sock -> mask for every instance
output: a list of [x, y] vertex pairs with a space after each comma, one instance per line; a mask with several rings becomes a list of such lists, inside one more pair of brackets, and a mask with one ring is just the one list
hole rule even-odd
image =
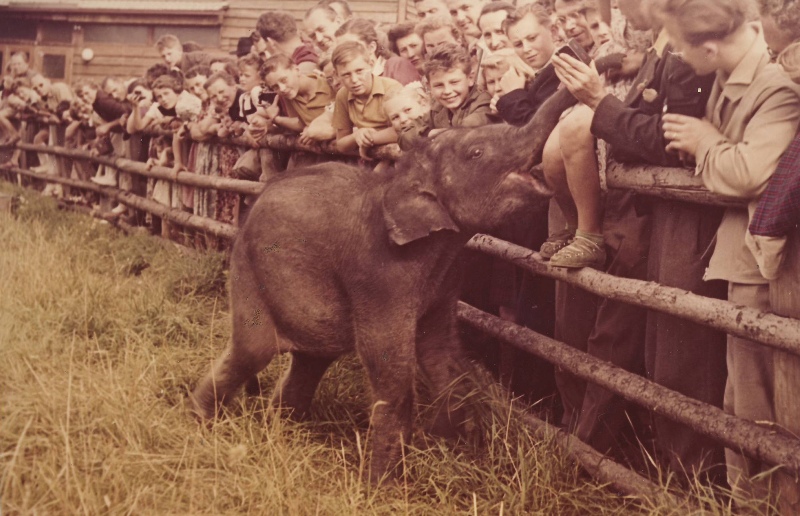
[[598, 234], [586, 232], [580, 230], [576, 230], [576, 237], [581, 237], [586, 239], [600, 246], [604, 245], [604, 237], [602, 234]]

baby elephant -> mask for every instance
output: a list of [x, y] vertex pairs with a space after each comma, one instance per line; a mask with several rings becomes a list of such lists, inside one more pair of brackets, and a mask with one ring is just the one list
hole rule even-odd
[[[220, 405], [231, 400], [241, 385], [252, 382], [278, 353], [291, 352], [291, 364], [275, 393], [275, 402], [301, 417], [307, 414], [317, 385], [330, 364], [341, 354], [355, 350], [366, 370], [373, 395], [371, 480], [376, 482], [394, 470], [411, 435], [415, 379], [421, 373], [435, 392], [443, 392], [463, 371], [462, 351], [456, 337], [456, 306], [459, 282], [454, 260], [467, 241], [476, 233], [490, 231], [507, 218], [521, 215], [546, 203], [549, 193], [534, 167], [546, 138], [564, 107], [574, 102], [567, 92], [556, 93], [525, 128], [500, 125], [446, 131], [404, 155], [391, 173], [382, 174], [333, 162], [296, 171], [269, 183], [252, 210], [233, 247], [231, 263], [232, 342], [190, 397], [199, 418], [213, 419]], [[439, 434], [452, 435], [460, 422], [449, 406], [445, 395], [432, 427]]]

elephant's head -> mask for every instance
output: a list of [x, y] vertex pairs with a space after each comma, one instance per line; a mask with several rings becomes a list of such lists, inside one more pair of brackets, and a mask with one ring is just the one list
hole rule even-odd
[[393, 240], [401, 245], [440, 230], [462, 231], [466, 234], [491, 230], [507, 219], [536, 204], [545, 204], [550, 194], [542, 177], [534, 167], [533, 153], [522, 129], [504, 125], [492, 125], [474, 128], [450, 130], [442, 133], [406, 153], [397, 164], [397, 176], [384, 195], [384, 214]]
[[[534, 211], [537, 206], [544, 206], [551, 194], [546, 185], [539, 165], [546, 140], [557, 124], [563, 111], [577, 102], [568, 92], [562, 88], [548, 99], [524, 127], [513, 127], [504, 123], [472, 128], [451, 129], [421, 142], [398, 161], [396, 175], [385, 193], [383, 203], [384, 215], [391, 238], [397, 244], [402, 245], [441, 230], [460, 231], [468, 237], [477, 232], [491, 231], [509, 218]], [[621, 55], [612, 55], [596, 62], [597, 69], [602, 72], [621, 63]]]

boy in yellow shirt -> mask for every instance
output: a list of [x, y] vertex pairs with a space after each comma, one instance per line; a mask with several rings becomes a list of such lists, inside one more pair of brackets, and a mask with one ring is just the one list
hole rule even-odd
[[374, 146], [397, 142], [397, 135], [384, 111], [383, 104], [386, 95], [402, 89], [402, 85], [395, 80], [373, 75], [371, 57], [369, 50], [359, 42], [344, 42], [336, 47], [332, 55], [332, 62], [342, 85], [336, 97], [333, 116], [333, 126], [336, 131], [337, 149], [344, 154], [357, 148], [363, 156], [365, 150]]

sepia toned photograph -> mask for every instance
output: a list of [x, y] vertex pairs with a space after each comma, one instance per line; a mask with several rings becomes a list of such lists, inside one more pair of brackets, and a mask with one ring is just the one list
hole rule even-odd
[[0, 0], [0, 430], [0, 515], [576, 515], [800, 515], [800, 300], [800, 0]]

